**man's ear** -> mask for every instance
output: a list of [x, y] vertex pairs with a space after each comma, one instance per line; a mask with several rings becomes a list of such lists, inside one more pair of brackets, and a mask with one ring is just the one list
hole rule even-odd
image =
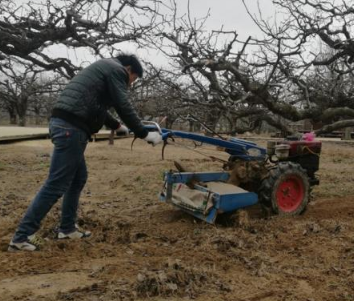
[[126, 68], [126, 69], [128, 73], [131, 73], [132, 71], [131, 66], [129, 65], [124, 67]]

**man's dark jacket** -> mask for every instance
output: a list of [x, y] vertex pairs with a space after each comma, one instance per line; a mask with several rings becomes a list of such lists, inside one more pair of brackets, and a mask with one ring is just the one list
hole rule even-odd
[[129, 79], [129, 75], [118, 59], [111, 58], [97, 61], [84, 69], [71, 80], [60, 95], [59, 99], [54, 106], [52, 116], [63, 119], [76, 126], [84, 130], [90, 135], [96, 133], [105, 125], [112, 129], [117, 129], [120, 125], [118, 121], [106, 111], [112, 107], [115, 109], [121, 119], [127, 126], [131, 130], [140, 138], [145, 138], [148, 132], [143, 126], [135, 111], [127, 98], [127, 91]]

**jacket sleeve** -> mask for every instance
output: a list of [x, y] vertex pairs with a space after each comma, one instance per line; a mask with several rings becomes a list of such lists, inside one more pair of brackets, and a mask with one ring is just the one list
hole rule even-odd
[[120, 126], [120, 124], [118, 120], [111, 115], [109, 111], [107, 111], [107, 113], [104, 124], [106, 126], [113, 130], [117, 130]]
[[148, 132], [144, 127], [136, 112], [129, 101], [127, 97], [127, 91], [126, 74], [122, 73], [126, 70], [115, 69], [109, 76], [108, 81], [109, 92], [114, 108], [118, 114], [121, 119], [129, 129], [133, 131], [136, 136], [140, 138], [144, 138], [147, 136]]

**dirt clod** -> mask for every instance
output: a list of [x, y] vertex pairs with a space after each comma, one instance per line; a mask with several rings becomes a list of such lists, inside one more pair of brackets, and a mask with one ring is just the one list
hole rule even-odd
[[164, 265], [163, 269], [159, 270], [145, 270], [140, 272], [137, 277], [137, 281], [135, 289], [139, 297], [149, 297], [158, 296], [167, 297], [175, 295], [182, 297], [197, 297], [203, 290], [204, 286], [216, 286], [213, 279], [213, 273], [210, 271], [203, 271], [202, 269], [195, 267], [187, 267], [179, 261], [171, 262]]

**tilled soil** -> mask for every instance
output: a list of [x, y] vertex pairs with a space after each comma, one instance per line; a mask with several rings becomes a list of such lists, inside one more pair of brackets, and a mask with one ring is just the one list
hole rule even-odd
[[[319, 175], [322, 184], [314, 188], [312, 201], [302, 216], [264, 218], [257, 206], [249, 209], [249, 218], [245, 221], [236, 217], [209, 225], [158, 200], [158, 194], [163, 184], [163, 171], [173, 168], [173, 160], [179, 160], [193, 170], [204, 171], [221, 170], [221, 164], [210, 160], [201, 154], [174, 146], [167, 146], [165, 160], [161, 160], [161, 146], [152, 147], [139, 140], [135, 143], [133, 151], [130, 150], [131, 138], [116, 140], [114, 146], [109, 146], [107, 140], [89, 144], [86, 157], [89, 170], [89, 179], [81, 197], [79, 225], [94, 232], [92, 238], [82, 241], [56, 241], [53, 232], [57, 225], [60, 214], [60, 202], [52, 210], [45, 220], [39, 233], [46, 241], [41, 251], [32, 253], [7, 253], [7, 246], [18, 222], [35, 194], [47, 176], [52, 146], [48, 140], [22, 142], [0, 146], [0, 300], [147, 300], [223, 300], [263, 301], [291, 300], [312, 301], [325, 300], [332, 301], [354, 300], [354, 199], [352, 195], [354, 158], [352, 144], [324, 142]], [[206, 152], [227, 159], [227, 155], [209, 148]]]

